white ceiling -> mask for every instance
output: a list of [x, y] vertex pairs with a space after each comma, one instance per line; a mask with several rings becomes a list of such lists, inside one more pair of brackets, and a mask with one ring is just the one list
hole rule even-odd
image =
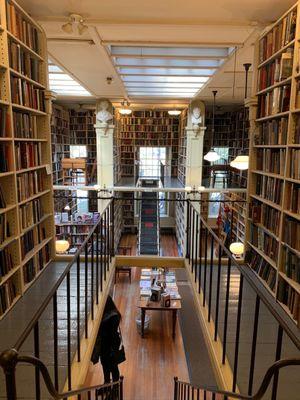
[[[175, 83], [169, 84], [165, 78], [170, 74], [190, 77], [204, 75], [206, 70], [212, 69], [215, 73], [201, 89], [198, 95], [201, 99], [208, 100], [212, 98], [211, 90], [218, 89], [218, 102], [241, 102], [244, 95], [244, 82], [243, 63], [253, 61], [253, 44], [261, 30], [276, 19], [293, 4], [294, 0], [217, 0], [211, 2], [204, 0], [162, 0], [143, 1], [139, 0], [112, 0], [108, 1], [90, 0], [52, 0], [47, 2], [39, 0], [19, 0], [19, 2], [44, 28], [48, 38], [48, 48], [52, 60], [86, 88], [94, 97], [107, 97], [118, 100], [127, 97], [135, 97], [132, 93], [136, 93], [147, 101], [152, 95], [152, 102], [161, 101], [167, 88], [169, 102], [187, 102], [196, 89], [184, 91], [189, 86], [180, 89]], [[61, 30], [61, 25], [66, 22], [70, 13], [81, 13], [90, 29], [80, 37], [77, 32], [70, 35]], [[198, 58], [196, 53], [202, 48], [215, 50], [214, 47], [227, 49], [237, 48], [237, 56], [232, 55], [224, 59], [223, 65], [219, 60]], [[117, 49], [133, 49], [148, 47], [150, 55], [133, 59], [132, 55], [112, 58], [111, 52]], [[123, 80], [130, 80], [130, 75], [120, 75], [134, 73], [143, 79], [145, 74], [151, 82], [150, 75], [162, 75], [166, 77], [155, 76], [156, 82], [146, 85], [134, 82], [136, 91], [128, 88], [133, 86], [127, 82], [124, 86]], [[173, 48], [192, 49], [187, 58], [173, 57], [166, 58], [166, 51], [160, 49]], [[106, 77], [113, 77], [113, 84], [107, 84]], [[151, 86], [151, 96], [149, 96], [150, 89], [145, 86]], [[210, 70], [205, 74], [210, 75]]]

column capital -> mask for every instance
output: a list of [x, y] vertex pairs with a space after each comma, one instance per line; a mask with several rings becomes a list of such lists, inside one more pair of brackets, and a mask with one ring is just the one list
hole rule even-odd
[[96, 135], [105, 136], [113, 135], [115, 126], [113, 124], [109, 124], [104, 122], [98, 122], [98, 120], [96, 124], [94, 124], [94, 127], [96, 131]]
[[252, 96], [254, 97], [250, 97], [246, 99], [245, 98], [244, 105], [244, 106], [248, 108], [251, 107], [256, 107], [258, 104], [258, 100], [257, 96]]
[[199, 139], [203, 137], [206, 129], [206, 127], [202, 126], [195, 126], [191, 127], [186, 127], [186, 132], [188, 137], [195, 138], [195, 139], [199, 138]]

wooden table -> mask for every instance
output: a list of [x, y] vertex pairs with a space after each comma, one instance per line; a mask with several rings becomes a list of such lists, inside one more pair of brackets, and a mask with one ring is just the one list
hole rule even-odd
[[175, 339], [176, 327], [177, 311], [181, 309], [181, 301], [179, 300], [171, 300], [171, 304], [170, 307], [163, 307], [160, 302], [149, 302], [149, 304], [147, 300], [140, 300], [138, 306], [141, 310], [141, 336], [144, 337], [144, 329], [146, 312], [147, 310], [162, 311], [167, 311], [172, 312], [172, 335], [173, 339]]

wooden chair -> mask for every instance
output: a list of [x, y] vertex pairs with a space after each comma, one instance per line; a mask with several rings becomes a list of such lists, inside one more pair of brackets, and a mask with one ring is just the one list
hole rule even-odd
[[227, 164], [216, 164], [218, 165], [213, 165], [209, 167], [210, 171], [210, 185], [213, 189], [215, 187], [216, 181], [217, 178], [221, 178], [223, 183], [223, 188], [224, 188], [228, 187], [229, 183], [230, 171], [231, 167]]
[[71, 184], [71, 185], [80, 183], [79, 182], [79, 178], [83, 176], [84, 178], [84, 182], [80, 182], [84, 184], [85, 186], [87, 183], [87, 170], [86, 159], [76, 158], [64, 158], [62, 159], [63, 181], [63, 185], [67, 185]]
[[[115, 284], [117, 280], [117, 276], [119, 276], [119, 274], [128, 274], [130, 282], [131, 284], [131, 267], [125, 266], [117, 266], [115, 272]], [[118, 246], [118, 254], [121, 255], [131, 255], [132, 249], [132, 247], [130, 246]]]

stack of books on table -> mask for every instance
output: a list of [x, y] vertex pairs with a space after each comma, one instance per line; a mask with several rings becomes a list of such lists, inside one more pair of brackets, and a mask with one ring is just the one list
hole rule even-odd
[[176, 282], [175, 272], [167, 272], [162, 274], [160, 271], [153, 269], [142, 269], [141, 273], [140, 286], [140, 293], [141, 299], [151, 297], [151, 289], [153, 284], [156, 287], [162, 284], [165, 286], [165, 292], [170, 294], [171, 299], [176, 300], [181, 299]]

